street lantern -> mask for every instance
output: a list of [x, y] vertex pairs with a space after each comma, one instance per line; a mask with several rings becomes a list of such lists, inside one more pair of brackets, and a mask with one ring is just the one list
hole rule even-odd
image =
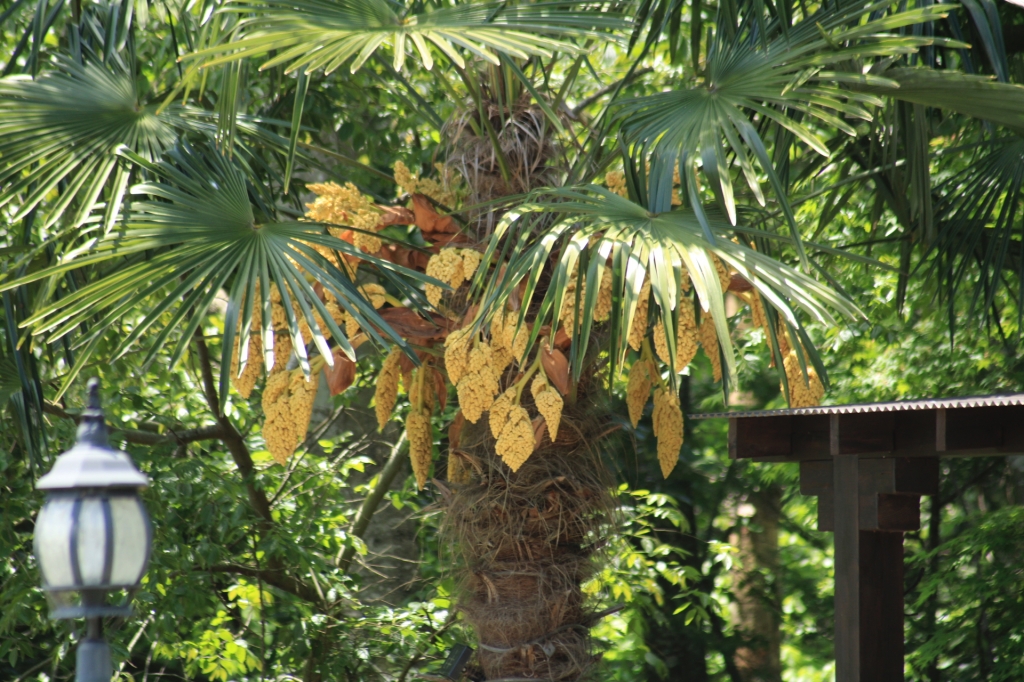
[[74, 446], [58, 458], [52, 470], [38, 481], [36, 488], [47, 491], [47, 498], [35, 524], [35, 554], [42, 573], [43, 587], [51, 604], [51, 617], [57, 619], [85, 618], [87, 623], [86, 636], [78, 645], [76, 682], [109, 682], [112, 673], [109, 647], [102, 637], [102, 618], [108, 616], [128, 616], [131, 610], [128, 597], [115, 604], [108, 601], [118, 592], [135, 590], [145, 572], [151, 544], [150, 522], [138, 491], [148, 485], [148, 478], [136, 468], [128, 455], [109, 447], [103, 412], [100, 407], [98, 379], [93, 378], [88, 383], [89, 405], [82, 413]]

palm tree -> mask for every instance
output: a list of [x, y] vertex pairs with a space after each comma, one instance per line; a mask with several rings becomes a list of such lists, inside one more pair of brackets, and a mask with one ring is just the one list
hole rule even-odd
[[[730, 291], [760, 328], [794, 405], [820, 401], [828, 375], [806, 326], [859, 314], [828, 268], [834, 257], [873, 260], [836, 244], [828, 219], [858, 187], [899, 220], [902, 269], [932, 264], [953, 320], [964, 282], [977, 282], [968, 297], [985, 316], [1002, 305], [1021, 310], [1020, 200], [1024, 87], [1015, 84], [999, 22], [1017, 17], [976, 1], [904, 9], [885, 3], [519, 3], [235, 0], [145, 19], [146, 3], [101, 3], [33, 12], [16, 1], [0, 21], [20, 34], [0, 82], [0, 203], [8, 252], [2, 281], [8, 348], [1, 374], [29, 440], [48, 387], [24, 337], [64, 355], [57, 397], [102, 356], [195, 348], [196, 331], [225, 292], [218, 397], [224, 407], [231, 384], [246, 399], [267, 368], [263, 398], [267, 447], [283, 460], [304, 439], [312, 381], [325, 366], [333, 391], [345, 390], [360, 346], [393, 347], [378, 378], [377, 412], [382, 424], [391, 416], [399, 377], [411, 400], [406, 420], [412, 466], [420, 487], [440, 477], [431, 422], [453, 391], [459, 399], [448, 436], [445, 481], [437, 480], [461, 582], [459, 609], [477, 632], [482, 679], [579, 679], [593, 665], [582, 588], [613, 518], [603, 440], [625, 422], [608, 411], [607, 387], [628, 369], [630, 421], [635, 428], [652, 396], [660, 464], [668, 477], [683, 445], [678, 379], [702, 346], [724, 388], [735, 381], [735, 320], [724, 305]], [[370, 163], [316, 143], [303, 124], [319, 91], [368, 73], [419, 111], [441, 161], [437, 179], [398, 166], [393, 177]], [[320, 185], [307, 212], [297, 174], [316, 168], [344, 180], [337, 167], [377, 186]], [[940, 121], [957, 145], [934, 157], [928, 145]], [[601, 50], [626, 73], [609, 81], [593, 65]], [[817, 200], [817, 229], [798, 211]], [[983, 47], [970, 47], [962, 36], [978, 33]]]

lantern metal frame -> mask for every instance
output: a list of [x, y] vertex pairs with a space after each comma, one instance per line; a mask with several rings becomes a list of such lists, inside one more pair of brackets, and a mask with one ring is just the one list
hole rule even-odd
[[[102, 636], [102, 618], [113, 616], [125, 617], [131, 614], [131, 599], [147, 569], [152, 545], [152, 528], [145, 506], [138, 493], [150, 483], [148, 477], [137, 469], [128, 455], [110, 447], [104, 415], [100, 405], [99, 380], [93, 377], [88, 384], [88, 407], [82, 411], [74, 446], [58, 458], [51, 471], [37, 482], [36, 489], [47, 491], [47, 497], [36, 523], [35, 554], [40, 564], [43, 586], [51, 605], [50, 617], [54, 619], [87, 619], [86, 633], [77, 646], [76, 682], [109, 682], [112, 670], [109, 646]], [[137, 564], [138, 572], [134, 573], [135, 565], [129, 564], [134, 583], [113, 580], [117, 534], [112, 501], [134, 500], [137, 506], [134, 531], [138, 533], [141, 522], [145, 543], [143, 555], [131, 557]], [[103, 556], [99, 584], [89, 581], [83, 577], [80, 554], [80, 515], [86, 503], [98, 501], [103, 525]], [[56, 505], [65, 506], [71, 502], [70, 523], [67, 527], [67, 558], [71, 565], [51, 566], [49, 571], [67, 575], [70, 568], [70, 584], [50, 584], [42, 543], [54, 541], [52, 534], [62, 535], [66, 527], [59, 525], [48, 527], [46, 512], [65, 514], [67, 509], [58, 509]], [[122, 590], [127, 591], [127, 598], [120, 604], [107, 604], [108, 594]], [[65, 518], [50, 523], [67, 523]]]

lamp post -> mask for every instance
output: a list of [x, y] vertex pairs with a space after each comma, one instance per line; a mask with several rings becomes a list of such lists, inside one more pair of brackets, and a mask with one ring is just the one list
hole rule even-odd
[[151, 544], [151, 531], [147, 513], [138, 492], [148, 485], [148, 478], [136, 468], [128, 455], [110, 447], [99, 397], [99, 379], [93, 378], [88, 383], [89, 405], [82, 413], [74, 446], [58, 458], [52, 470], [38, 481], [36, 487], [49, 493], [35, 524], [34, 545], [43, 580], [43, 587], [51, 606], [51, 617], [57, 619], [86, 618], [86, 634], [77, 647], [76, 682], [109, 682], [112, 674], [109, 646], [102, 636], [102, 618], [108, 616], [128, 616], [131, 611], [128, 597], [118, 604], [108, 603], [112, 592], [135, 590], [145, 572]]

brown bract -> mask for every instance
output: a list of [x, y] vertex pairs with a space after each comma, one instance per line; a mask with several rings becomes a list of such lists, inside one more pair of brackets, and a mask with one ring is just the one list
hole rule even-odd
[[325, 366], [324, 370], [330, 392], [333, 397], [345, 391], [354, 381], [356, 374], [356, 363], [351, 360], [341, 349], [336, 348], [332, 350], [332, 355], [334, 362], [334, 367]]
[[403, 338], [418, 345], [427, 346], [444, 339], [448, 336], [453, 323], [442, 316], [435, 313], [430, 313], [425, 316], [411, 309], [404, 307], [388, 307], [380, 310], [379, 315], [391, 328]]
[[569, 394], [570, 382], [569, 365], [566, 356], [557, 348], [549, 349], [543, 341], [538, 350], [541, 356], [541, 363], [545, 373], [551, 383], [563, 396]]

